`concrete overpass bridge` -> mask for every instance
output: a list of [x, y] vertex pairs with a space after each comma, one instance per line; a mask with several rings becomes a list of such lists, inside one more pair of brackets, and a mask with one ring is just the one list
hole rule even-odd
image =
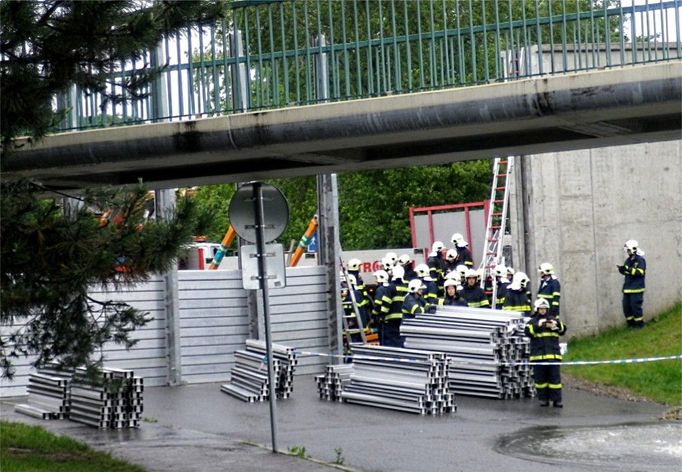
[[[383, 4], [329, 3], [329, 11], [282, 1], [235, 2], [229, 23], [199, 26], [165, 41], [138, 64], [125, 64], [113, 82], [135, 74], [144, 63], [166, 66], [144, 100], [116, 104], [82, 90], [73, 90], [56, 100], [70, 115], [61, 126], [66, 131], [49, 136], [35, 144], [20, 141], [21, 149], [2, 158], [1, 173], [4, 179], [31, 177], [53, 188], [75, 188], [103, 184], [124, 185], [140, 181], [157, 188], [441, 163], [511, 154], [528, 154], [677, 139], [682, 128], [682, 48], [680, 42], [680, 0], [641, 4], [637, 0], [581, 11], [578, 3], [572, 10], [535, 1], [535, 18], [502, 6], [469, 0], [465, 2], [404, 2], [404, 10], [372, 11]], [[391, 21], [376, 22], [377, 14]]]

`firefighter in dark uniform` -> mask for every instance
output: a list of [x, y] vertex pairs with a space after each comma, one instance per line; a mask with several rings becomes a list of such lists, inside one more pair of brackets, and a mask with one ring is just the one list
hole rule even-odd
[[348, 327], [351, 332], [351, 342], [362, 342], [362, 337], [359, 331], [355, 332], [359, 327], [353, 305], [353, 296], [355, 299], [355, 304], [358, 310], [363, 327], [366, 327], [369, 321], [368, 300], [364, 299], [362, 294], [356, 287], [356, 281], [354, 276], [349, 274], [347, 281], [342, 279], [341, 286], [341, 292], [342, 304], [344, 312], [344, 316], [349, 317]]
[[[560, 362], [562, 358], [559, 341], [559, 337], [566, 332], [566, 326], [561, 320], [550, 313], [550, 306], [546, 299], [540, 298], [534, 302], [535, 314], [525, 328], [525, 333], [530, 339], [530, 359], [531, 364], [539, 362]], [[554, 407], [562, 408], [562, 389], [559, 365], [540, 365], [534, 364], [533, 369], [536, 388], [541, 407], [547, 407], [551, 401]]]
[[550, 306], [550, 314], [556, 317], [560, 317], [560, 293], [561, 287], [558, 278], [556, 277], [554, 268], [552, 264], [545, 262], [540, 265], [538, 271], [541, 278], [538, 293], [538, 298], [542, 298], [547, 300]]
[[503, 265], [497, 265], [494, 269], [493, 273], [495, 278], [496, 288], [496, 296], [495, 309], [503, 309], [505, 302], [506, 292], [510, 282], [508, 278], [508, 269]]
[[427, 287], [424, 291], [423, 296], [424, 300], [430, 305], [435, 307], [438, 303], [438, 298], [439, 290], [436, 282], [431, 279], [429, 266], [425, 264], [419, 264], [416, 268], [416, 272], [418, 276], [423, 283]]
[[526, 274], [522, 272], [515, 272], [511, 284], [508, 285], [505, 295], [505, 302], [502, 310], [520, 311], [525, 316], [531, 316], [532, 310], [530, 304], [530, 300], [527, 288], [530, 281]]
[[624, 249], [628, 256], [623, 265], [617, 267], [620, 273], [625, 276], [623, 287], [623, 311], [628, 327], [636, 329], [644, 327], [643, 312], [643, 301], [645, 289], [646, 263], [644, 257], [644, 252], [639, 249], [637, 241], [633, 240], [629, 240], [624, 244]]
[[451, 278], [444, 281], [444, 297], [439, 300], [439, 306], [468, 306], [466, 300], [460, 296], [459, 292], [461, 288], [458, 285], [457, 281]]
[[446, 253], [445, 261], [443, 262], [444, 268], [444, 274], [446, 275], [451, 272], [455, 271], [458, 264], [458, 254], [456, 249], [448, 249]]
[[473, 269], [469, 269], [465, 275], [466, 284], [461, 292], [461, 296], [466, 300], [468, 306], [474, 308], [489, 308], [490, 304], [483, 290], [479, 285], [479, 276], [477, 271]]
[[404, 300], [407, 293], [407, 284], [403, 281], [404, 271], [400, 265], [394, 267], [388, 295], [391, 299], [391, 302], [388, 314], [384, 317], [384, 321], [382, 329], [382, 336], [381, 345], [386, 346], [399, 347], [403, 347], [403, 340], [400, 334], [400, 327], [403, 315], [402, 309]]
[[397, 262], [403, 267], [404, 271], [404, 281], [408, 282], [419, 277], [413, 267], [413, 262], [411, 258], [408, 254], [401, 254]]
[[426, 287], [420, 279], [413, 279], [408, 284], [408, 292], [404, 300], [402, 308], [403, 320], [416, 317], [427, 312], [427, 304], [423, 297], [423, 293]]
[[444, 249], [444, 244], [440, 241], [435, 241], [432, 245], [432, 250], [427, 260], [427, 264], [430, 269], [430, 275], [432, 279], [436, 283], [439, 288], [441, 286], [445, 275], [444, 270], [444, 266], [442, 258], [442, 252]]
[[377, 283], [377, 287], [374, 294], [374, 302], [372, 310], [372, 320], [374, 325], [378, 327], [379, 337], [380, 341], [382, 338], [382, 331], [384, 319], [389, 312], [392, 301], [392, 299], [389, 295], [390, 291], [389, 280], [389, 276], [387, 272], [383, 270], [379, 270], [374, 273]]
[[451, 240], [455, 247], [458, 254], [457, 260], [459, 264], [463, 264], [467, 266], [467, 268], [473, 268], [474, 264], [472, 254], [468, 247], [468, 242], [464, 238], [462, 234], [458, 233], [453, 233]]

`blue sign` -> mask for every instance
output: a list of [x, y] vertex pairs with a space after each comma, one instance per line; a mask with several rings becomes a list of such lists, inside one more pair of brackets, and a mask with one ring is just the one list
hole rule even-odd
[[309, 242], [307, 246], [307, 251], [310, 252], [317, 252], [318, 248], [318, 244], [317, 233], [316, 231], [311, 237]]

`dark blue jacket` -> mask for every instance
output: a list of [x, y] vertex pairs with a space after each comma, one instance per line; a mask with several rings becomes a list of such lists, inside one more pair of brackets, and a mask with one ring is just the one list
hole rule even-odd
[[468, 247], [456, 247], [457, 253], [458, 253], [457, 264], [465, 264], [468, 268], [472, 268], [474, 264], [472, 254]]
[[645, 289], [646, 261], [641, 255], [633, 254], [626, 259], [620, 271], [625, 277], [623, 287], [623, 293], [643, 293]]
[[541, 280], [538, 292], [538, 298], [546, 299], [550, 305], [549, 314], [555, 316], [559, 316], [560, 312], [560, 291], [561, 289], [559, 280], [555, 276], [550, 276], [549, 278]]
[[507, 287], [505, 295], [505, 301], [503, 309], [522, 312], [526, 316], [530, 316], [532, 310], [529, 297], [526, 289], [516, 290]]
[[480, 308], [489, 308], [490, 304], [483, 290], [480, 286], [476, 285], [470, 288], [467, 284], [460, 293], [461, 297], [465, 299], [469, 307]]

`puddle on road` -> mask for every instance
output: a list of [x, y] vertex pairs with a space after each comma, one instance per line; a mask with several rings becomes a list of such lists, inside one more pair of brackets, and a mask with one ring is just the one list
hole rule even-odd
[[533, 461], [561, 464], [570, 464], [598, 468], [618, 469], [622, 471], [641, 471], [645, 470], [668, 471], [682, 471], [682, 423], [627, 424], [599, 427], [569, 428], [560, 427], [538, 427], [526, 429], [510, 435], [503, 436], [496, 445], [496, 450], [501, 453]]

